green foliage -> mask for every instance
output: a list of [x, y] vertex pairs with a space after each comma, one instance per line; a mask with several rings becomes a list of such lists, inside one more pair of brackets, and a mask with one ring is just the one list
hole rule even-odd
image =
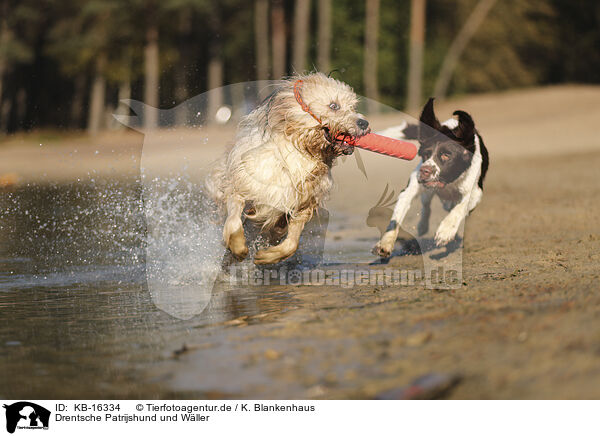
[[[183, 76], [189, 97], [205, 91], [208, 60], [211, 53], [222, 57], [225, 67], [225, 84], [255, 79], [253, 1], [244, 0], [0, 0], [9, 12], [4, 21], [8, 30], [0, 41], [0, 59], [7, 67], [3, 81], [25, 87], [40, 122], [54, 122], [58, 112], [51, 106], [33, 101], [41, 93], [40, 101], [68, 105], [72, 94], [74, 77], [86, 77], [88, 86], [99, 56], [107, 58], [104, 71], [108, 84], [107, 99], [114, 99], [116, 86], [123, 81], [132, 82], [135, 98], [141, 98], [140, 91], [143, 87], [144, 48], [148, 26], [155, 23], [159, 31], [162, 101], [172, 102], [175, 88], [180, 90]], [[450, 94], [482, 92], [570, 81], [600, 83], [600, 3], [593, 0], [498, 0], [461, 57], [451, 83]], [[410, 1], [381, 0], [378, 63], [379, 90], [382, 102], [399, 108], [403, 107], [406, 94]], [[363, 76], [363, 61], [366, 0], [333, 0], [331, 64], [334, 76], [351, 84], [358, 93], [364, 93]], [[423, 90], [425, 97], [431, 93], [447, 50], [479, 0], [428, 0]], [[315, 0], [312, 4], [308, 67], [316, 64], [316, 33], [317, 9]], [[288, 50], [292, 40], [294, 0], [285, 0]], [[15, 98], [14, 92], [5, 92], [3, 99]], [[26, 82], [34, 70], [37, 77]], [[66, 117], [70, 111], [65, 110], [59, 113]]]
[[365, 19], [365, 2], [358, 2], [351, 0], [332, 0], [333, 15], [332, 32], [332, 43], [331, 64], [333, 70], [337, 70], [333, 76], [347, 82], [353, 86], [356, 92], [363, 93], [363, 56]]
[[7, 2], [12, 13], [3, 18], [0, 24], [0, 32], [2, 32], [2, 37], [0, 37], [0, 59], [8, 65], [26, 63], [33, 61], [34, 53], [33, 48], [35, 33], [30, 30], [32, 26], [34, 27], [39, 25], [42, 18], [39, 10], [26, 3], [22, 3], [10, 4], [13, 2]]
[[381, 0], [381, 6], [378, 61], [378, 77], [380, 93], [380, 100], [384, 103], [398, 109], [402, 109], [404, 101], [402, 97], [406, 94], [408, 47], [408, 30], [410, 26], [410, 7], [409, 2], [399, 2], [395, 0]]
[[[470, 92], [484, 92], [514, 87], [529, 86], [544, 82], [546, 62], [556, 48], [556, 41], [548, 36], [552, 34], [555, 16], [549, 0], [532, 0], [525, 2], [520, 0], [498, 1], [484, 23], [478, 31], [464, 54], [455, 74], [452, 91], [461, 93]], [[471, 8], [465, 7], [458, 9], [461, 17], [466, 17]]]
[[57, 60], [64, 74], [71, 76], [89, 69], [101, 53], [108, 55], [108, 64], [104, 71], [109, 79], [116, 80], [120, 77], [125, 77], [130, 74], [129, 68], [126, 64], [134, 49], [141, 47], [141, 41], [132, 30], [128, 9], [129, 7], [127, 0], [64, 0], [55, 5], [54, 14], [64, 18], [53, 23], [48, 33], [48, 43], [46, 47], [46, 53], [51, 57]]
[[584, 0], [553, 0], [556, 19], [556, 24], [553, 29], [557, 39], [561, 43], [556, 45], [556, 55], [550, 63], [549, 80], [553, 82], [559, 82], [564, 80], [591, 83], [598, 83], [600, 79], [600, 2]]

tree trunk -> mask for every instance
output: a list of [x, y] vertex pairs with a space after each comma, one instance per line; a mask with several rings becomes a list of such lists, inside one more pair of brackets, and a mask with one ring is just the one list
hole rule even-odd
[[331, 65], [330, 64], [331, 42], [331, 27], [332, 15], [331, 0], [318, 0], [318, 46], [317, 61], [319, 70], [326, 73], [330, 72]]
[[222, 24], [221, 19], [220, 10], [216, 8], [213, 12], [211, 19], [211, 24], [213, 39], [210, 43], [209, 51], [208, 76], [208, 81], [207, 85], [209, 93], [208, 96], [208, 122], [215, 121], [215, 116], [218, 109], [224, 104], [223, 88], [224, 78], [224, 71], [222, 53], [222, 46], [219, 34], [219, 30]]
[[22, 129], [25, 119], [26, 112], [27, 106], [27, 93], [26, 88], [20, 87], [16, 94], [16, 125], [18, 130]]
[[188, 90], [187, 69], [194, 56], [194, 50], [191, 46], [190, 40], [193, 39], [191, 35], [193, 28], [193, 10], [188, 7], [182, 9], [179, 13], [178, 43], [179, 57], [174, 76], [175, 87], [174, 92], [176, 101], [178, 105], [175, 110], [175, 125], [183, 127], [187, 125], [189, 120], [188, 107], [186, 102], [189, 96]]
[[[130, 81], [128, 75], [120, 83], [118, 89], [118, 95], [116, 111], [115, 111], [117, 115], [129, 115], [129, 106], [125, 104], [119, 104], [123, 100], [129, 100], [131, 97], [131, 86]], [[112, 122], [113, 128], [120, 129], [125, 128], [124, 124], [116, 121], [114, 117], [110, 117]]]
[[418, 109], [422, 100], [422, 86], [423, 64], [425, 29], [425, 18], [426, 0], [411, 0], [411, 7], [410, 37], [409, 48], [409, 65], [407, 89], [407, 111], [412, 112]]
[[89, 109], [87, 130], [90, 135], [96, 135], [102, 126], [102, 122], [104, 114], [105, 96], [105, 90], [106, 84], [104, 75], [104, 71], [106, 64], [106, 54], [100, 54], [97, 59], [96, 64], [93, 83], [92, 83]]
[[9, 131], [9, 127], [10, 115], [12, 108], [13, 103], [12, 98], [5, 98], [0, 107], [0, 124], [2, 128], [1, 132], [6, 133]]
[[4, 132], [3, 133], [7, 132], [7, 121], [3, 116], [3, 111], [1, 110], [2, 106], [3, 88], [5, 68], [5, 63], [0, 54], [0, 132]]
[[295, 4], [294, 19], [294, 30], [293, 53], [293, 69], [299, 73], [304, 73], [306, 68], [306, 58], [309, 34], [310, 0], [296, 0]]
[[159, 64], [158, 29], [156, 25], [150, 25], [146, 34], [146, 45], [144, 50], [145, 68], [145, 81], [144, 96], [145, 104], [144, 123], [146, 129], [153, 129], [158, 127], [159, 88], [159, 75], [160, 77]]
[[255, 0], [254, 19], [255, 44], [256, 62], [256, 76], [258, 80], [268, 80], [269, 76], [269, 63], [268, 16], [268, 0]]
[[283, 0], [273, 0], [272, 3], [271, 17], [272, 21], [272, 58], [273, 66], [272, 68], [274, 79], [278, 80], [286, 75], [286, 45], [285, 16], [283, 4]]
[[70, 123], [71, 128], [78, 129], [82, 128], [82, 118], [84, 103], [86, 83], [86, 79], [85, 75], [81, 73], [76, 76], [74, 82], [74, 89], [73, 98], [71, 102], [71, 106]]
[[208, 87], [209, 91], [208, 98], [208, 118], [210, 122], [214, 121], [217, 110], [224, 104], [223, 91], [222, 87], [223, 85], [223, 61], [220, 55], [212, 57], [209, 61], [208, 70]]
[[181, 64], [180, 67], [175, 73], [175, 98], [178, 105], [175, 111], [175, 126], [185, 126], [188, 121], [188, 117], [186, 100], [188, 95], [187, 88], [187, 82], [186, 77], [185, 70]]
[[[7, 131], [7, 118], [2, 115], [3, 111], [1, 110], [3, 106], [2, 104], [4, 80], [4, 76], [8, 69], [7, 60], [5, 57], [4, 53], [0, 53], [0, 131], [5, 132]], [[0, 6], [0, 47], [6, 47], [7, 44], [10, 37], [7, 20], [8, 4], [4, 0]]]
[[452, 43], [445, 57], [434, 87], [434, 96], [441, 99], [445, 98], [455, 69], [464, 50], [475, 33], [497, 0], [480, 0]]
[[368, 107], [369, 113], [375, 112], [377, 106], [374, 102], [378, 100], [378, 83], [377, 78], [378, 70], [377, 66], [378, 58], [378, 43], [379, 21], [379, 12], [380, 0], [366, 0], [366, 20], [365, 35], [364, 58], [364, 79], [365, 93], [366, 97], [374, 101], [368, 102]]

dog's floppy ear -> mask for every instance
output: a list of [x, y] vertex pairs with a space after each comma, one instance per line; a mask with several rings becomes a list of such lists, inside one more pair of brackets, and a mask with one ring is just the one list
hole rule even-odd
[[434, 112], [434, 98], [429, 98], [429, 99], [424, 107], [420, 117], [420, 122], [425, 124], [437, 130], [441, 129], [441, 125]]
[[[435, 132], [432, 129], [439, 132], [441, 125], [439, 121], [435, 115], [433, 106], [434, 98], [429, 98], [429, 99], [424, 107], [420, 117], [419, 134], [419, 140], [423, 140], [433, 136]], [[426, 127], [427, 126], [431, 127], [430, 128]], [[422, 126], [425, 124], [426, 126]]]
[[467, 113], [463, 111], [458, 110], [453, 113], [453, 115], [458, 117], [458, 125], [453, 132], [457, 139], [459, 139], [468, 150], [470, 145], [474, 145], [474, 140], [475, 130], [474, 123], [471, 116]]

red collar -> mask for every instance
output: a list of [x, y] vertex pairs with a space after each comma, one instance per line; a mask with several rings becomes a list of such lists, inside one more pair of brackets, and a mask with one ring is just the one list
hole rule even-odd
[[322, 123], [321, 119], [312, 112], [309, 107], [303, 100], [301, 96], [301, 91], [303, 83], [302, 79], [298, 79], [294, 84], [294, 88], [293, 89], [295, 98], [303, 110], [309, 114], [320, 124], [322, 124]]

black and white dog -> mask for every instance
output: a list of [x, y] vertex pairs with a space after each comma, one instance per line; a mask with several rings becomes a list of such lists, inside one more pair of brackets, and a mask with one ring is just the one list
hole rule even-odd
[[433, 98], [430, 98], [423, 110], [420, 118], [421, 126], [401, 126], [387, 130], [382, 134], [408, 139], [416, 139], [420, 142], [419, 154], [422, 161], [411, 174], [406, 188], [400, 193], [388, 228], [372, 251], [382, 257], [390, 257], [401, 225], [415, 196], [420, 194], [422, 206], [421, 215], [417, 230], [420, 237], [428, 232], [432, 198], [437, 194], [448, 214], [441, 222], [435, 234], [436, 246], [443, 246], [454, 240], [462, 221], [480, 202], [483, 194], [483, 183], [489, 164], [488, 153], [470, 115], [462, 110], [453, 112], [456, 117], [440, 123], [434, 113]]

